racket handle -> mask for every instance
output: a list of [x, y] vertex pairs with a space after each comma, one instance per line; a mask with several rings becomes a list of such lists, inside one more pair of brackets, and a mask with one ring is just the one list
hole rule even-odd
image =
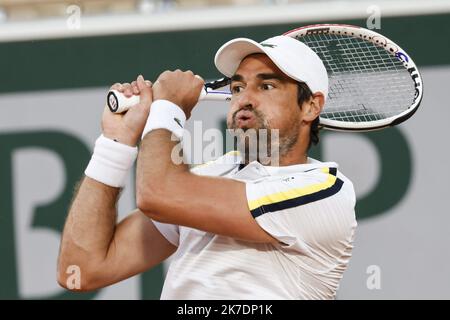
[[131, 107], [134, 105], [139, 103], [140, 99], [139, 95], [134, 95], [130, 97], [127, 97], [122, 93], [116, 90], [110, 90], [107, 95], [107, 105], [112, 113], [122, 113], [126, 111]]
[[[110, 90], [107, 95], [107, 105], [112, 113], [121, 113], [125, 112], [129, 109], [134, 105], [138, 104], [140, 100], [140, 97], [136, 95], [130, 97], [126, 97], [120, 92], [116, 90]], [[229, 92], [207, 92], [205, 87], [200, 93], [199, 100], [206, 100], [229, 101]]]

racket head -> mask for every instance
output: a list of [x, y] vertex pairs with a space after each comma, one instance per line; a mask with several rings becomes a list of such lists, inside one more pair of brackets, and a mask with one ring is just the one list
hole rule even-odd
[[329, 77], [329, 91], [326, 103], [320, 117], [320, 126], [328, 129], [342, 131], [372, 131], [399, 124], [405, 121], [417, 111], [423, 96], [423, 85], [422, 78], [417, 67], [411, 57], [393, 41], [378, 33], [361, 27], [341, 24], [319, 24], [305, 26], [289, 31], [284, 34], [303, 42], [316, 52], [323, 61]]

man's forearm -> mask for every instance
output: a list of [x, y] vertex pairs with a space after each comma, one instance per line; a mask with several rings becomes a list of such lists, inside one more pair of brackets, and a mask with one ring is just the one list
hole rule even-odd
[[69, 211], [63, 233], [58, 264], [59, 273], [58, 276], [60, 283], [65, 274], [65, 269], [71, 265], [77, 265], [81, 271], [91, 272], [91, 268], [103, 260], [106, 256], [115, 228], [117, 217], [116, 204], [120, 189], [107, 186], [88, 177], [85, 177], [82, 182]]
[[160, 129], [148, 133], [141, 142], [137, 164], [137, 197], [138, 207], [145, 212], [145, 203], [149, 202], [156, 197], [166, 197], [171, 193], [176, 191], [182, 183], [183, 175], [189, 174], [189, 169], [187, 165], [183, 163], [179, 164], [174, 163], [172, 156], [174, 148], [177, 148], [178, 141], [172, 141], [170, 132], [164, 129]]

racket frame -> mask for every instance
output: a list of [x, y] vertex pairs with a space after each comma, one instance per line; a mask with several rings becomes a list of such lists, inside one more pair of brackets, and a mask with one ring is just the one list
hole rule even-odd
[[415, 90], [414, 101], [406, 110], [396, 115], [383, 119], [364, 122], [340, 121], [320, 117], [320, 126], [331, 130], [340, 131], [373, 131], [400, 124], [410, 118], [417, 110], [422, 100], [423, 94], [423, 83], [422, 78], [416, 65], [412, 59], [401, 47], [391, 40], [384, 36], [372, 30], [357, 26], [344, 24], [315, 24], [301, 27], [291, 30], [282, 35], [293, 37], [301, 41], [302, 37], [313, 34], [331, 34], [349, 36], [355, 37], [370, 42], [375, 45], [382, 48], [401, 61], [406, 70], [410, 73], [411, 77], [414, 82]]

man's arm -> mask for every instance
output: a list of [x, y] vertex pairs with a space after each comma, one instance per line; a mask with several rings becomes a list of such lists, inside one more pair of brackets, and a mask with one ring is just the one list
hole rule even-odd
[[[164, 129], [157, 129], [147, 133], [141, 143], [138, 159], [137, 174], [137, 203], [140, 210], [148, 216], [158, 221], [191, 227], [213, 233], [248, 241], [273, 243], [277, 241], [262, 229], [251, 215], [247, 203], [245, 184], [231, 179], [212, 177], [198, 176], [190, 173], [187, 165], [174, 163], [171, 158], [171, 153], [177, 142], [171, 141], [171, 133]], [[184, 72], [178, 71], [172, 72], [164, 72], [153, 86], [154, 101], [161, 99], [170, 101], [180, 106], [188, 117], [193, 106], [197, 103], [199, 94], [204, 82], [190, 72]]]
[[166, 240], [155, 227], [152, 221], [138, 210], [134, 211], [118, 224], [116, 225], [117, 214], [116, 205], [120, 189], [107, 186], [86, 176], [82, 183], [70, 209], [64, 229], [58, 262], [58, 283], [62, 286], [67, 288], [67, 278], [71, 275], [66, 273], [69, 266], [74, 265], [80, 267], [81, 277], [81, 291], [92, 290], [112, 284], [142, 272], [158, 264], [169, 256], [175, 251], [176, 247]]
[[[277, 242], [262, 229], [251, 215], [247, 203], [245, 184], [231, 179], [200, 176], [190, 173], [185, 164], [176, 165], [171, 161], [170, 154], [175, 143], [171, 141], [171, 132], [161, 129], [148, 133], [142, 142], [138, 159], [137, 178], [137, 203], [140, 210], [150, 218], [162, 222], [186, 226], [213, 233], [253, 242]], [[158, 181], [158, 183], [149, 183], [149, 181]]]
[[[58, 266], [58, 282], [64, 287], [68, 287], [67, 280], [69, 276], [66, 272], [69, 266], [78, 266], [81, 273], [81, 291], [91, 290], [111, 284], [141, 272], [161, 262], [175, 251], [176, 247], [167, 241], [155, 227], [152, 221], [142, 214], [139, 210], [135, 211], [116, 226], [116, 204], [118, 200], [120, 189], [100, 182], [106, 177], [111, 185], [122, 185], [123, 174], [119, 174], [119, 182], [112, 178], [116, 172], [114, 168], [119, 167], [126, 172], [126, 166], [122, 163], [116, 164], [117, 157], [131, 149], [136, 145], [144, 127], [152, 99], [151, 84], [145, 83], [143, 78], [139, 77], [137, 81], [130, 84], [116, 84], [111, 89], [119, 90], [127, 96], [140, 94], [141, 102], [133, 107], [125, 114], [113, 114], [105, 107], [102, 120], [103, 135], [110, 140], [104, 140], [107, 144], [94, 159], [104, 159], [96, 166], [90, 166], [90, 174], [97, 175], [98, 181], [87, 177], [83, 179], [69, 212], [62, 238]], [[133, 163], [128, 163], [129, 168]], [[132, 157], [128, 158], [133, 161]]]

